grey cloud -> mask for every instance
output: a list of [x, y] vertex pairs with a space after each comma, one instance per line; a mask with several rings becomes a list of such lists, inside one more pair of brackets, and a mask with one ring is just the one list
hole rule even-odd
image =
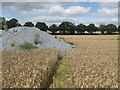
[[48, 2], [43, 2], [45, 3], [41, 2], [4, 2], [2, 6], [3, 6], [3, 9], [8, 8], [16, 11], [20, 13], [21, 14], [27, 14], [25, 15], [29, 14], [27, 15], [32, 14], [49, 14], [57, 16], [71, 16], [78, 15], [89, 12], [91, 8], [92, 7], [89, 7], [85, 8], [87, 7], [74, 6], [68, 7], [66, 10], [65, 8], [61, 6], [61, 3], [51, 2], [52, 3]]
[[[120, 0], [33, 0], [35, 1], [31, 0], [26, 0], [25, 2], [118, 2]], [[24, 2], [22, 0], [5, 0], [2, 2]]]
[[109, 8], [113, 7], [112, 8], [117, 7], [118, 7], [118, 2], [99, 2], [100, 6], [103, 8], [108, 8], [111, 7]]
[[[25, 0], [24, 2], [89, 2], [88, 0], [83, 0], [85, 1], [81, 0], [33, 0], [35, 1], [31, 0]], [[5, 0], [2, 2], [23, 2], [22, 0]]]
[[3, 2], [2, 5], [3, 9], [6, 8], [15, 9], [13, 10], [20, 11], [31, 11], [35, 9], [47, 9], [56, 3], [44, 2]]

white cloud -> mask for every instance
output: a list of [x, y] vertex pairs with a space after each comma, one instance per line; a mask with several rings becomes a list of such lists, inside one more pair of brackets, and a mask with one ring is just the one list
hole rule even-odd
[[18, 2], [14, 3], [9, 3], [10, 2], [6, 3], [3, 3], [3, 9], [6, 8], [8, 8], [16, 11], [20, 13], [21, 14], [27, 14], [25, 15], [30, 14], [48, 14], [60, 16], [66, 16], [73, 15], [77, 15], [89, 12], [91, 8], [92, 7], [85, 7], [75, 6], [71, 6], [66, 9], [63, 7], [62, 7], [60, 3], [39, 3], [41, 2], [37, 3], [36, 2], [32, 3], [30, 2], [22, 3], [24, 2], [16, 3]]
[[55, 15], [60, 16], [64, 15], [62, 16], [68, 16], [77, 15], [89, 12], [91, 8], [92, 7], [84, 8], [86, 7], [75, 6], [67, 7], [69, 8], [65, 9], [59, 5], [56, 5], [54, 6], [49, 9], [49, 13]]
[[118, 2], [120, 0], [88, 0], [91, 2]]
[[4, 10], [5, 8], [14, 10], [19, 11], [26, 11], [26, 12], [28, 11], [32, 11], [36, 9], [43, 9], [41, 10], [48, 9], [50, 7], [51, 7], [56, 4], [60, 4], [59, 3], [45, 2], [31, 2], [33, 3], [29, 2], [5, 2], [1, 4], [3, 5], [2, 6]]
[[55, 5], [51, 7], [50, 8], [48, 11], [50, 14], [58, 15], [62, 15], [66, 12], [64, 12], [64, 8], [59, 5]]
[[5, 0], [1, 2], [118, 2], [120, 0], [24, 0], [26, 1], [18, 0]]
[[24, 0], [26, 1], [18, 0], [5, 0], [1, 2], [89, 2], [91, 0], [83, 0], [85, 1], [81, 0]]
[[93, 23], [97, 25], [102, 24], [108, 24], [112, 23], [117, 25], [118, 21], [117, 18], [110, 18], [112, 19], [102, 18], [103, 19], [99, 18], [80, 18], [66, 17], [52, 16], [37, 16], [39, 17], [25, 18], [19, 18], [19, 22], [23, 24], [28, 21], [32, 21], [33, 23], [40, 22], [44, 22], [48, 25], [55, 24], [59, 25], [61, 22], [66, 21], [72, 22], [76, 24], [82, 23], [87, 25], [91, 23]]
[[73, 6], [69, 7], [69, 8], [65, 10], [65, 13], [68, 15], [76, 15], [89, 12], [91, 8], [91, 7], [86, 8], [84, 7], [76, 6]]
[[116, 7], [118, 7], [118, 2], [99, 2], [100, 6], [103, 8]]
[[95, 16], [116, 16], [114, 17], [118, 16], [118, 8], [110, 8], [112, 9], [108, 8], [100, 8], [102, 9], [98, 9], [96, 13], [97, 14], [92, 14]]
[[112, 18], [112, 22], [115, 23], [119, 22], [118, 21], [118, 18]]
[[5, 17], [6, 21], [8, 21], [12, 18], [6, 18]]
[[[86, 17], [88, 18], [80, 17], [74, 18], [69, 16], [81, 15], [80, 14], [88, 13], [92, 8], [90, 7], [73, 6], [70, 6], [67, 8], [62, 7], [62, 5], [58, 3], [38, 3], [32, 2], [34, 3], [8, 3], [4, 4], [4, 8], [9, 8], [15, 10], [20, 13], [22, 14], [26, 14], [26, 18], [18, 18], [19, 22], [23, 24], [28, 21], [31, 21], [35, 23], [38, 22], [45, 22], [49, 25], [54, 24], [52, 23], [59, 24], [64, 21], [67, 21], [77, 23], [75, 24], [82, 23], [86, 24], [95, 23], [96, 25], [101, 24], [108, 24], [110, 23], [117, 24], [118, 21], [117, 18], [115, 18], [117, 16], [118, 12], [117, 8], [110, 8], [102, 7], [102, 8], [97, 10], [96, 14], [93, 15], [98, 17], [94, 17], [87, 15]], [[37, 14], [50, 15], [48, 16], [39, 16], [39, 18], [36, 14]], [[102, 17], [103, 18], [97, 16], [108, 16], [108, 18]], [[29, 14], [31, 14], [36, 15], [36, 17], [32, 17], [33, 16]], [[31, 18], [28, 18], [29, 15]], [[112, 18], [113, 16], [114, 18]]]

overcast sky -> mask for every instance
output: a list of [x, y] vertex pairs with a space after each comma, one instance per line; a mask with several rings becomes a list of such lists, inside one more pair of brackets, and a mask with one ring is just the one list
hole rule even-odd
[[118, 2], [120, 0], [24, 0], [26, 1], [20, 0], [4, 0], [1, 2]]
[[[107, 24], [112, 23], [117, 25], [118, 21], [118, 2], [62, 2], [64, 3], [56, 2], [21, 2], [3, 2], [2, 5], [2, 16], [6, 18], [8, 20], [12, 18], [17, 18], [21, 24], [23, 24], [28, 21], [32, 21], [33, 23], [40, 22], [44, 22], [48, 25], [50, 25], [54, 23], [58, 25], [62, 22], [64, 21], [68, 21], [72, 22], [76, 24], [82, 23], [87, 25], [91, 23], [95, 23], [96, 25], [103, 24]], [[93, 1], [97, 1], [95, 0], [90, 0]], [[108, 1], [112, 1], [114, 0], [110, 0]], [[4, 0], [6, 1], [8, 0]]]

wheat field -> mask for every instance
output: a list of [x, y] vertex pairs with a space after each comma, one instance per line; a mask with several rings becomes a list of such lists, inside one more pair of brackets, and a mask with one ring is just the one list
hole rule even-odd
[[[59, 35], [56, 37], [63, 37], [65, 41], [74, 43], [77, 47], [65, 52], [64, 56], [62, 61], [61, 59], [61, 63], [53, 78], [53, 83], [51, 84], [51, 88], [118, 88], [118, 77], [117, 73], [118, 69], [118, 36], [116, 35], [61, 35], [63, 36]], [[2, 63], [3, 79], [3, 83], [2, 81], [3, 88], [31, 88], [35, 87], [37, 88], [44, 87], [48, 84], [50, 75], [53, 71], [58, 60], [59, 53], [59, 49], [37, 49], [39, 50], [25, 51], [15, 51], [17, 52], [11, 51], [3, 51], [2, 54]]]
[[63, 61], [65, 64], [61, 65], [60, 68], [59, 70], [58, 68], [58, 72], [60, 71], [61, 67], [65, 67], [65, 68], [68, 72], [64, 74], [62, 74], [62, 73], [55, 77], [54, 78], [53, 85], [52, 83], [51, 87], [56, 88], [118, 88], [118, 77], [117, 73], [118, 69], [118, 36], [116, 35], [63, 35], [57, 37], [61, 37], [65, 39], [65, 41], [73, 42], [77, 47], [70, 50], [65, 53]]
[[2, 87], [5, 88], [46, 88], [49, 83], [51, 76], [52, 75], [58, 60], [59, 52], [59, 50], [58, 49], [54, 49], [46, 48], [47, 49], [30, 50], [12, 51], [3, 51], [2, 54], [2, 63], [3, 61], [2, 70], [3, 77]]

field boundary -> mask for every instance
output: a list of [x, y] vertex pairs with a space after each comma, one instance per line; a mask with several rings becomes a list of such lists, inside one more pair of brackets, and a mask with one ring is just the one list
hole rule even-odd
[[47, 84], [47, 88], [51, 88], [49, 87], [51, 86], [53, 82], [53, 78], [55, 75], [61, 63], [60, 63], [63, 58], [63, 54], [62, 56], [59, 52], [58, 60], [53, 68], [53, 73], [50, 75], [49, 80]]

